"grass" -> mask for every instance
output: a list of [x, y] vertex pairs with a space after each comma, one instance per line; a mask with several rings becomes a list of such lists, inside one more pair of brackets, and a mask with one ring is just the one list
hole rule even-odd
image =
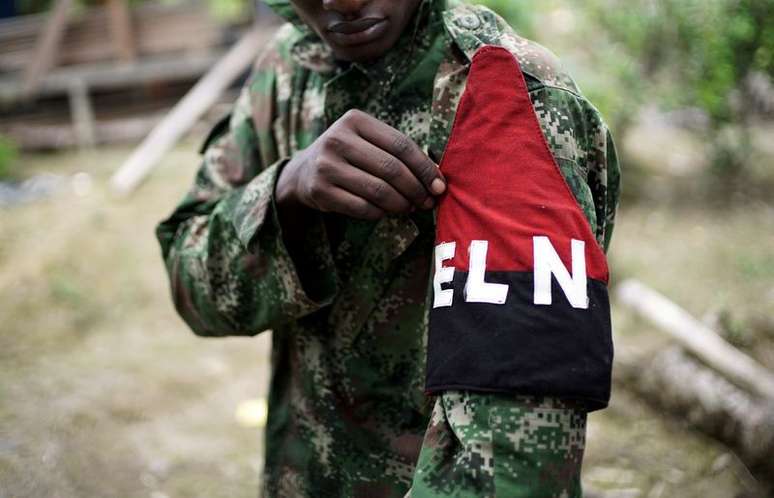
[[76, 497], [119, 496], [255, 496], [258, 485], [261, 432], [238, 424], [233, 413], [241, 400], [266, 395], [268, 335], [256, 340], [207, 341], [194, 337], [174, 314], [153, 232], [154, 224], [168, 213], [191, 179], [197, 156], [183, 151], [171, 155], [151, 182], [130, 200], [114, 200], [103, 187], [112, 169], [126, 153], [122, 149], [96, 153], [30, 157], [25, 161], [27, 173], [55, 168], [58, 173], [90, 172], [95, 177], [95, 188], [85, 198], [66, 193], [44, 202], [0, 212], [0, 293], [0, 316], [4, 316], [0, 345], [0, 496], [26, 497], [49, 496]]
[[[224, 497], [235, 498], [256, 496], [260, 478], [262, 438], [260, 430], [238, 424], [236, 413], [241, 400], [264, 397], [267, 388], [269, 338], [204, 340], [194, 337], [175, 314], [152, 228], [169, 212], [191, 182], [198, 160], [188, 144], [170, 154], [148, 183], [127, 201], [113, 198], [104, 187], [111, 172], [129, 152], [122, 149], [22, 157], [26, 175], [45, 170], [70, 175], [83, 170], [94, 177], [94, 188], [84, 197], [67, 192], [42, 202], [0, 211], [0, 433], [0, 497]], [[633, 207], [622, 212], [612, 251], [615, 277], [636, 276], [678, 301], [698, 316], [724, 311], [742, 334], [756, 315], [772, 309], [774, 286], [772, 275], [773, 214], [771, 206], [742, 207], [722, 212], [654, 205]], [[684, 423], [665, 418], [622, 389], [617, 391], [610, 409], [591, 415], [585, 479], [595, 489], [612, 490], [610, 496], [685, 497], [736, 496], [753, 488], [741, 465], [720, 445], [692, 432]], [[642, 323], [616, 307], [615, 317], [621, 343], [643, 327]]]
[[635, 276], [685, 308], [695, 316], [717, 326], [727, 339], [741, 347], [770, 369], [774, 369], [774, 232], [774, 206], [759, 202], [722, 209], [703, 209], [699, 207], [668, 208], [646, 205], [636, 207], [623, 213], [612, 244], [613, 277], [617, 280]]
[[0, 180], [8, 179], [13, 177], [15, 172], [13, 167], [17, 160], [18, 152], [16, 146], [7, 138], [0, 134]]

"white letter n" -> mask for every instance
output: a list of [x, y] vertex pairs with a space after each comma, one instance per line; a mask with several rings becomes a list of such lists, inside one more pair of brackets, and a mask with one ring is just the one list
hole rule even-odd
[[587, 280], [585, 257], [585, 242], [578, 240], [572, 239], [571, 244], [572, 274], [571, 276], [547, 236], [533, 236], [534, 285], [534, 305], [552, 305], [551, 278], [554, 274], [559, 285], [573, 308], [588, 309]]

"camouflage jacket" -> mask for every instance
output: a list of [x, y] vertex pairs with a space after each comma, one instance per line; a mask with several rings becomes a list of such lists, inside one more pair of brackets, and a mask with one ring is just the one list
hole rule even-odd
[[[190, 192], [157, 230], [177, 311], [196, 334], [206, 336], [251, 335], [273, 329], [272, 374], [266, 435], [266, 465], [263, 486], [265, 496], [328, 496], [399, 497], [408, 490], [431, 408], [423, 392], [428, 293], [434, 237], [432, 212], [388, 217], [374, 223], [321, 213], [306, 228], [305, 254], [292, 256], [285, 246], [273, 194], [277, 177], [290, 157], [311, 143], [350, 108], [359, 108], [409, 135], [435, 159], [440, 160], [464, 84], [470, 57], [481, 44], [503, 45], [518, 57], [527, 77], [532, 101], [553, 153], [602, 246], [609, 241], [618, 193], [618, 168], [612, 141], [600, 117], [547, 50], [514, 34], [504, 21], [487, 8], [448, 4], [443, 0], [423, 0], [415, 22], [386, 56], [370, 65], [334, 63], [328, 48], [296, 18], [282, 27], [259, 59], [229, 118], [213, 130], [203, 151], [203, 159]], [[287, 0], [271, 1], [281, 13], [292, 16]]]

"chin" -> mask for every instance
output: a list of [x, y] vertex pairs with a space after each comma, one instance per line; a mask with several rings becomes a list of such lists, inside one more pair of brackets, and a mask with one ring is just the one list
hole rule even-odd
[[380, 43], [376, 42], [359, 46], [339, 47], [331, 45], [335, 58], [339, 60], [350, 62], [369, 62], [381, 58], [391, 49], [395, 42], [391, 41], [385, 41]]

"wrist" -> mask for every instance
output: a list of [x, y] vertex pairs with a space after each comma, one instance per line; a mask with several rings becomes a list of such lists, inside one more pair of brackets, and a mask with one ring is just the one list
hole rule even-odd
[[284, 242], [291, 254], [298, 254], [298, 248], [303, 246], [305, 223], [310, 211], [301, 200], [298, 195], [298, 169], [300, 162], [296, 156], [285, 163], [279, 173], [275, 187], [275, 204]]
[[296, 173], [297, 167], [295, 158], [288, 161], [281, 169], [275, 188], [275, 200], [276, 204], [280, 209], [285, 208], [298, 208], [301, 204], [297, 194], [297, 177]]

